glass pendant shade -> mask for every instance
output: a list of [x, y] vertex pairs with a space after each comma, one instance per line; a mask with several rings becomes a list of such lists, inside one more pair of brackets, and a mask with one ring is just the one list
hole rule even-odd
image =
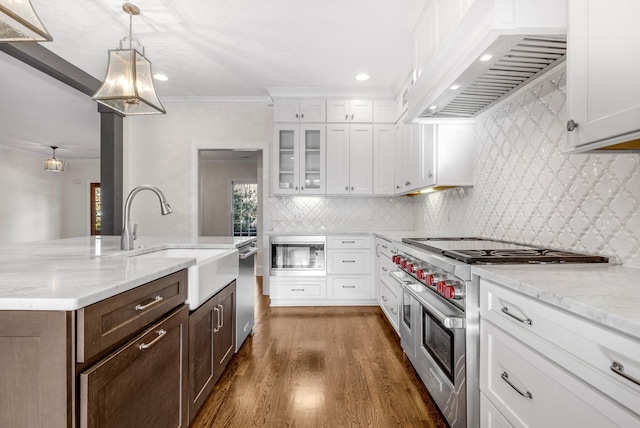
[[53, 40], [38, 17], [29, 0], [0, 0], [0, 42], [34, 41], [38, 42], [49, 41]]
[[45, 162], [44, 170], [50, 172], [62, 172], [64, 169], [63, 162], [55, 158], [55, 150], [58, 148], [54, 146], [50, 146], [53, 150], [53, 156], [51, 159], [47, 159]]
[[134, 48], [122, 49], [109, 50], [109, 61], [106, 76], [103, 83], [96, 93], [92, 98], [97, 101], [126, 116], [131, 115], [166, 114], [165, 110], [157, 97], [153, 83], [151, 63], [144, 55]]

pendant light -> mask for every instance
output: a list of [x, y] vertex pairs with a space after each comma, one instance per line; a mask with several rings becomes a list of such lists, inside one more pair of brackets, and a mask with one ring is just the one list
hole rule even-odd
[[53, 150], [53, 156], [51, 159], [47, 159], [45, 162], [44, 170], [50, 172], [62, 172], [64, 169], [62, 161], [56, 159], [55, 154], [55, 150], [59, 147], [55, 146], [50, 146]]
[[[139, 15], [140, 9], [132, 4], [126, 3], [121, 7], [129, 16], [129, 35], [120, 40], [119, 49], [109, 50], [109, 61], [106, 76], [103, 83], [92, 98], [99, 103], [103, 104], [125, 116], [135, 115], [162, 114], [166, 113], [156, 94], [152, 79], [151, 62], [144, 56], [144, 49], [138, 40], [132, 37], [132, 21], [134, 15]], [[128, 48], [123, 48], [128, 42]]]
[[31, 4], [30, 0], [0, 0], [0, 42], [34, 41], [37, 42], [51, 41], [53, 40], [38, 17]]

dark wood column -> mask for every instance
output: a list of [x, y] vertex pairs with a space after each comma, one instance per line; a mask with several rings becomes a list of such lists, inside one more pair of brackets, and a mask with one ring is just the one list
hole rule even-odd
[[101, 235], [119, 235], [122, 230], [122, 221], [123, 199], [122, 195], [123, 183], [123, 117], [104, 106], [99, 105], [101, 129], [101, 194], [102, 208]]

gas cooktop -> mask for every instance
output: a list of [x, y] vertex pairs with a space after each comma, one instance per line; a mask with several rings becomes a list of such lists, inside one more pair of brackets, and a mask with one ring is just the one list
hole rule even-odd
[[537, 263], [606, 263], [610, 260], [606, 257], [554, 249], [505, 241], [471, 237], [434, 237], [432, 238], [404, 238], [402, 242], [422, 249], [449, 257], [470, 264]]

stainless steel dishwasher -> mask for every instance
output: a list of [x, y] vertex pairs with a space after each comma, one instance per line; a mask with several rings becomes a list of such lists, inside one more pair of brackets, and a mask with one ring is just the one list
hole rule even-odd
[[255, 287], [255, 255], [259, 249], [255, 241], [238, 247], [239, 255], [239, 273], [236, 282], [236, 340], [235, 353], [239, 350], [246, 338], [253, 330], [255, 316], [254, 311]]

